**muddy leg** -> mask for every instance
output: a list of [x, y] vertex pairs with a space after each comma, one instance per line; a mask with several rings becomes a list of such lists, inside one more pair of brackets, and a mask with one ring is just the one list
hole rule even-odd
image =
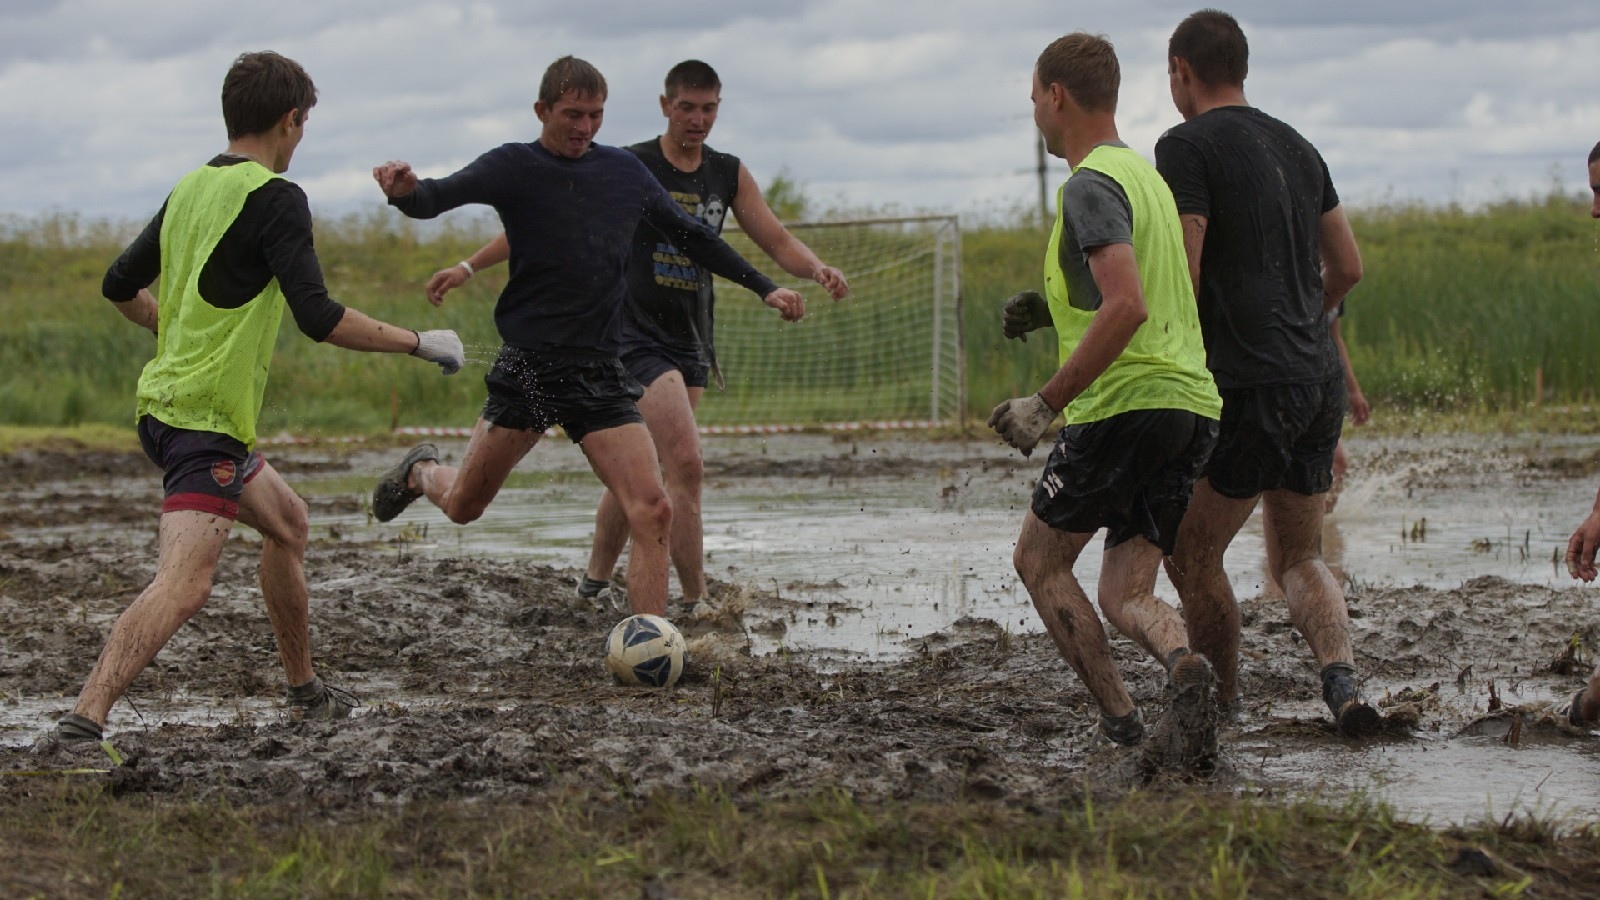
[[1265, 538], [1274, 548], [1279, 567], [1275, 574], [1284, 590], [1292, 623], [1306, 639], [1320, 665], [1354, 662], [1346, 603], [1342, 590], [1321, 558], [1320, 541], [1325, 504], [1322, 495], [1308, 496], [1284, 490], [1267, 492], [1266, 501], [1272, 526]]
[[153, 581], [115, 622], [108, 640], [72, 711], [104, 726], [110, 709], [177, 630], [204, 606], [210, 595], [216, 565], [233, 520], [203, 512], [185, 510], [164, 513], [160, 521], [158, 569]]
[[246, 485], [240, 499], [239, 521], [262, 534], [263, 544], [258, 579], [289, 686], [308, 684], [314, 675], [309, 642], [308, 591], [304, 573], [304, 559], [309, 532], [307, 506], [269, 464], [264, 463], [257, 475]]
[[1027, 515], [1014, 554], [1014, 564], [1048, 632], [1061, 653], [1094, 697], [1104, 715], [1118, 717], [1131, 715], [1135, 707], [1114, 664], [1108, 638], [1097, 614], [1072, 572], [1072, 566], [1092, 535], [1061, 532], [1051, 528], [1030, 511]]
[[1203, 478], [1195, 484], [1193, 496], [1179, 530], [1173, 555], [1167, 559], [1167, 572], [1179, 594], [1190, 647], [1208, 657], [1216, 673], [1218, 702], [1226, 704], [1237, 698], [1240, 621], [1237, 603], [1223, 563], [1227, 548], [1253, 510], [1256, 500], [1227, 498], [1211, 488], [1209, 480]]
[[671, 505], [661, 478], [658, 460], [648, 431], [643, 424], [634, 423], [592, 432], [584, 437], [581, 446], [597, 475], [622, 505], [630, 526], [631, 542], [627, 572], [628, 593], [633, 612], [664, 615], [666, 611], [668, 572], [668, 536], [672, 515]]
[[461, 467], [444, 466], [432, 461], [419, 462], [411, 470], [409, 487], [419, 490], [455, 524], [468, 524], [481, 516], [515, 466], [537, 443], [542, 435], [532, 431], [499, 427], [480, 418], [470, 439]]
[[1154, 596], [1155, 579], [1162, 560], [1161, 550], [1144, 538], [1136, 537], [1106, 551], [1103, 558], [1099, 587], [1100, 607], [1111, 624], [1165, 665], [1173, 652], [1189, 645], [1184, 623], [1178, 610]]

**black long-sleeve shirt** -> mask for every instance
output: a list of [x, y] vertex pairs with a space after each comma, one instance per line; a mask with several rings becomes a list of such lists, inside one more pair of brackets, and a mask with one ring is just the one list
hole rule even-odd
[[[214, 307], [236, 309], [258, 296], [275, 277], [300, 332], [321, 343], [343, 318], [344, 307], [329, 297], [314, 247], [310, 209], [302, 188], [290, 181], [277, 177], [253, 191], [202, 268], [199, 283], [200, 296]], [[160, 237], [166, 209], [166, 203], [106, 272], [101, 288], [105, 298], [126, 303], [158, 278], [161, 268]], [[237, 156], [219, 155], [207, 164], [213, 166], [235, 165], [245, 161]]]
[[489, 151], [466, 167], [443, 179], [421, 179], [412, 194], [388, 202], [412, 218], [430, 218], [470, 202], [491, 205], [501, 218], [510, 247], [509, 280], [497, 303], [494, 320], [505, 343], [529, 350], [616, 351], [626, 291], [626, 275], [635, 229], [646, 220], [676, 245], [714, 272], [764, 297], [778, 287], [735, 252], [710, 228], [684, 213], [639, 160], [625, 149], [596, 145], [576, 159], [556, 155], [538, 143], [510, 143]]

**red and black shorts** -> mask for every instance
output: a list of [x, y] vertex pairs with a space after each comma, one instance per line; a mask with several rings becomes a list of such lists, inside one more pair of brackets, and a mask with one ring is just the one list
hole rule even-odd
[[230, 436], [218, 433], [177, 428], [150, 416], [142, 416], [137, 425], [142, 447], [150, 460], [162, 469], [165, 497], [161, 512], [199, 511], [231, 519], [238, 517], [238, 503], [244, 486], [259, 473], [265, 462], [261, 454], [247, 449], [243, 443]]

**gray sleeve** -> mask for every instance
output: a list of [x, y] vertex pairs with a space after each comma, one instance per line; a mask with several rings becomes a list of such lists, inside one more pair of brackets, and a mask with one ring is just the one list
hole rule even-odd
[[1066, 182], [1063, 200], [1064, 214], [1071, 220], [1072, 232], [1076, 237], [1079, 250], [1085, 252], [1093, 248], [1112, 244], [1132, 244], [1132, 208], [1126, 193], [1120, 184], [1110, 177], [1096, 170], [1081, 168]]

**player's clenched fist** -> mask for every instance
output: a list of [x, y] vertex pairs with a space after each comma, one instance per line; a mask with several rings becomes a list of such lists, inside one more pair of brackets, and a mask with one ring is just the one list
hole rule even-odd
[[1036, 291], [1024, 291], [1013, 295], [1004, 304], [1002, 316], [1002, 328], [1004, 337], [1008, 339], [1022, 338], [1025, 342], [1027, 333], [1052, 324], [1046, 299]]
[[794, 290], [785, 288], [779, 288], [762, 299], [765, 304], [779, 311], [782, 319], [790, 322], [799, 321], [805, 315], [805, 305], [803, 296]]
[[417, 185], [417, 177], [409, 164], [403, 161], [390, 161], [373, 168], [373, 177], [387, 197], [396, 198], [407, 196], [414, 191]]
[[1038, 393], [1029, 397], [1009, 399], [996, 406], [987, 420], [987, 424], [1010, 446], [1019, 450], [1026, 456], [1031, 456], [1031, 452], [1047, 432], [1058, 414]]

